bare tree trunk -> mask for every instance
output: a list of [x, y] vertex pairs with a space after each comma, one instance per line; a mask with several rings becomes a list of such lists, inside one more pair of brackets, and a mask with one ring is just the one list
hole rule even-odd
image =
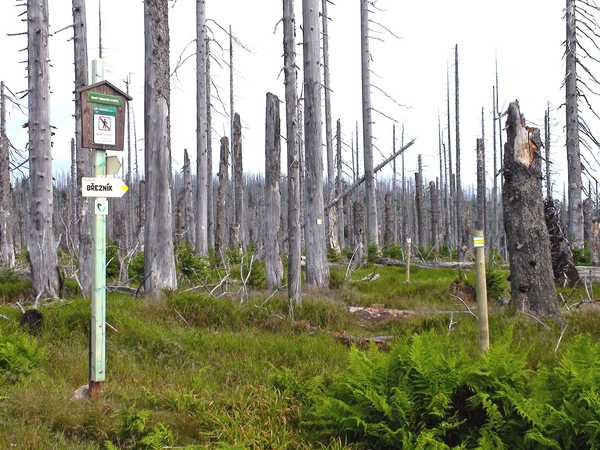
[[194, 224], [193, 219], [193, 191], [191, 168], [191, 164], [187, 149], [185, 149], [184, 152], [183, 181], [184, 185], [183, 202], [183, 210], [184, 232], [183, 238], [188, 244], [193, 245]]
[[232, 242], [231, 245], [237, 248], [241, 247], [246, 248], [245, 236], [246, 234], [245, 228], [244, 209], [244, 194], [243, 171], [242, 146], [242, 131], [240, 115], [235, 112], [233, 124], [233, 156], [232, 160], [234, 163], [234, 186], [235, 208], [234, 228], [236, 229], [240, 242]]
[[580, 279], [565, 229], [561, 221], [561, 209], [559, 200], [546, 199], [544, 203], [544, 208], [545, 220], [550, 239], [550, 249], [552, 260], [552, 266], [555, 282], [562, 286], [574, 287], [578, 283]]
[[431, 242], [432, 248], [434, 252], [439, 252], [439, 247], [440, 214], [440, 194], [439, 190], [436, 186], [435, 182], [431, 181], [429, 184], [430, 195], [431, 211]]
[[600, 221], [597, 216], [592, 223], [591, 246], [592, 266], [596, 267], [600, 266]]
[[354, 218], [353, 216], [354, 225], [353, 223], [354, 233], [354, 246], [356, 254], [355, 259], [358, 265], [362, 264], [364, 256], [364, 245], [365, 237], [364, 239], [365, 219], [365, 209], [363, 204], [360, 200], [356, 200], [353, 205], [353, 210]]
[[417, 247], [421, 246], [421, 247], [425, 246], [426, 242], [425, 237], [424, 216], [423, 211], [423, 195], [422, 188], [423, 190], [422, 167], [422, 160], [421, 155], [418, 155], [418, 172], [415, 173], [415, 200], [417, 225], [417, 234], [418, 238]]
[[92, 268], [92, 229], [91, 206], [88, 198], [81, 195], [82, 178], [91, 176], [92, 163], [90, 158], [91, 150], [81, 148], [81, 104], [79, 90], [88, 84], [87, 24], [86, 19], [86, 5], [85, 0], [72, 0], [72, 7], [74, 30], [73, 42], [74, 46], [75, 92], [75, 140], [77, 159], [77, 168], [78, 220], [79, 278], [83, 297], [91, 298]]
[[496, 107], [496, 98], [495, 85], [493, 88], [492, 111], [493, 135], [492, 134], [493, 144], [493, 179], [492, 202], [492, 217], [493, 223], [491, 224], [492, 234], [491, 248], [498, 249], [499, 238], [498, 215], [498, 198], [497, 179], [498, 175], [497, 158], [497, 144], [496, 121], [496, 116], [497, 112]]
[[393, 192], [386, 192], [384, 199], [384, 247], [388, 247], [393, 245], [394, 241], [393, 232]]
[[549, 106], [545, 112], [545, 165], [546, 185], [547, 199], [552, 199], [552, 187], [550, 166], [551, 144], [550, 116], [550, 111]]
[[283, 275], [283, 268], [279, 253], [279, 243], [278, 236], [280, 229], [281, 203], [280, 186], [280, 172], [281, 142], [279, 100], [275, 95], [267, 92], [266, 101], [265, 153], [265, 205], [264, 216], [265, 220], [264, 235], [265, 264], [267, 285], [270, 290], [276, 289], [281, 286]]
[[301, 200], [300, 171], [300, 149], [298, 136], [299, 120], [297, 114], [297, 83], [296, 60], [296, 30], [293, 0], [283, 0], [284, 63], [287, 137], [287, 163], [288, 185], [288, 300], [291, 305], [298, 305], [301, 300], [300, 294], [301, 288], [301, 227], [300, 222]]
[[[401, 234], [402, 244], [403, 246], [408, 236], [407, 228], [408, 214], [406, 191], [405, 162], [404, 153], [402, 153], [401, 158], [401, 169], [402, 173], [401, 177], [402, 179], [401, 194], [402, 216], [402, 230]], [[404, 125], [402, 126], [401, 141], [401, 147], [405, 146], [404, 145]]]
[[28, 248], [32, 277], [32, 285], [36, 298], [55, 297], [59, 296], [59, 271], [53, 226], [53, 190], [51, 144], [51, 132], [49, 120], [49, 92], [48, 5], [48, 0], [27, 0], [28, 42], [28, 100], [29, 118], [28, 122], [29, 140], [29, 158], [31, 193], [30, 219]]
[[364, 163], [366, 183], [365, 182], [366, 198], [367, 220], [367, 241], [368, 245], [379, 246], [378, 235], [377, 210], [375, 190], [375, 180], [373, 172], [372, 118], [371, 100], [370, 65], [369, 36], [369, 12], [368, 8], [369, 4], [369, 0], [360, 0], [361, 12], [361, 56], [362, 78], [362, 97], [363, 119], [363, 133]]
[[512, 302], [515, 307], [523, 311], [531, 310], [538, 314], [547, 315], [559, 315], [556, 289], [553, 280], [549, 235], [544, 216], [541, 176], [540, 152], [541, 142], [539, 130], [526, 128], [517, 101], [509, 105], [507, 123], [507, 140], [504, 157], [504, 190], [503, 194], [505, 231], [508, 241], [509, 257], [511, 272], [511, 282]]
[[220, 160], [218, 178], [219, 179], [217, 196], [216, 215], [215, 252], [220, 257], [224, 257], [224, 253], [226, 249], [226, 245], [225, 241], [226, 235], [226, 207], [228, 180], [229, 143], [229, 139], [225, 136], [221, 138], [220, 145]]
[[207, 232], [207, 247], [212, 250], [215, 246], [215, 225], [214, 202], [213, 164], [212, 161], [212, 115], [211, 92], [211, 75], [210, 52], [210, 39], [206, 39], [206, 129], [206, 190]]
[[455, 175], [453, 174], [452, 151], [451, 122], [450, 95], [450, 84], [449, 71], [447, 71], [447, 116], [447, 134], [448, 156], [448, 178], [449, 198], [449, 202], [447, 214], [450, 225], [450, 230], [448, 246], [453, 249], [455, 242], [455, 236], [457, 235], [456, 224], [456, 216], [454, 212], [455, 194]]
[[141, 236], [145, 234], [146, 210], [146, 191], [145, 180], [140, 180], [139, 185], [139, 190], [138, 213], [138, 233], [141, 241]]
[[584, 227], [584, 242], [585, 248], [590, 249], [591, 234], [592, 228], [593, 201], [591, 197], [587, 197], [583, 202]]
[[163, 289], [175, 289], [177, 285], [173, 239], [171, 151], [170, 130], [170, 92], [168, 0], [147, 0], [144, 4], [145, 19], [144, 23], [145, 33], [145, 155], [146, 197], [146, 215], [144, 252], [145, 257], [144, 270], [145, 281], [144, 286], [146, 294], [155, 295]]
[[[126, 227], [127, 233], [126, 246], [126, 250], [134, 246], [134, 217], [133, 198], [132, 192], [126, 196], [126, 207], [127, 209], [126, 214], [127, 220]], [[127, 122], [127, 172], [126, 183], [129, 188], [132, 189], [132, 156], [131, 135], [130, 112], [129, 101], [126, 106], [127, 110], [127, 114], [126, 118]], [[129, 86], [130, 82], [129, 75], [126, 84], [127, 95], [129, 93]]]
[[[336, 137], [336, 160], [337, 166], [336, 189], [335, 191], [336, 197], [340, 195], [343, 189], [342, 184], [342, 162], [343, 164], [342, 155], [341, 128], [341, 122], [338, 118], [337, 122]], [[344, 228], [345, 230], [344, 222], [344, 201], [342, 198], [337, 205], [337, 240], [340, 250], [343, 251], [345, 246]]]
[[4, 82], [0, 82], [0, 266], [12, 268], [15, 263], [15, 257], [12, 239], [12, 231], [10, 213], [12, 202], [10, 174], [10, 165], [9, 142], [6, 133], [6, 103], [4, 89]]
[[461, 183], [461, 167], [460, 144], [460, 122], [459, 79], [458, 50], [457, 44], [455, 47], [455, 122], [456, 130], [455, 134], [456, 144], [456, 217], [457, 224], [456, 228], [457, 234], [457, 245], [459, 258], [461, 261], [464, 257], [464, 228], [463, 205], [463, 195]]
[[567, 0], [565, 17], [566, 25], [565, 57], [566, 65], [565, 89], [566, 95], [566, 136], [568, 179], [568, 222], [569, 238], [573, 247], [579, 249], [584, 247], [583, 215], [582, 198], [582, 180], [581, 175], [582, 169], [579, 144], [579, 123], [578, 100], [579, 94], [577, 84], [577, 28], [575, 6], [575, 0]]
[[71, 232], [78, 222], [77, 215], [77, 169], [75, 139], [71, 137], [70, 147], [71, 151], [70, 168], [70, 175], [68, 183], [68, 236], [65, 237], [73, 243], [76, 251], [78, 244], [78, 236], [74, 236]]
[[[393, 212], [392, 210], [393, 218], [393, 241], [394, 245], [398, 245], [398, 203], [397, 176], [396, 159], [394, 159], [392, 168], [393, 172], [392, 185], [392, 194]], [[396, 150], [396, 127], [393, 123], [392, 144], [393, 154]]]
[[321, 94], [319, 16], [318, 0], [303, 0], [303, 36], [304, 78], [304, 110], [306, 166], [306, 182], [305, 186], [306, 204], [305, 218], [306, 264], [306, 281], [309, 286], [324, 288], [328, 287], [329, 271], [326, 257], [325, 230], [323, 217], [324, 211], [323, 188], [321, 116]]
[[207, 106], [208, 98], [207, 94], [206, 69], [207, 58], [205, 43], [207, 39], [205, 21], [206, 23], [206, 0], [196, 0], [196, 35], [197, 51], [196, 55], [197, 71], [196, 76], [197, 80], [197, 127], [196, 131], [197, 143], [197, 190], [196, 249], [200, 255], [207, 255], [208, 251], [208, 184], [213, 182], [208, 179], [207, 144]]
[[[442, 141], [441, 120], [438, 113], [438, 146], [439, 168], [439, 189], [438, 196], [440, 202], [444, 198], [445, 186], [444, 177], [445, 173], [445, 169], [443, 161], [445, 158], [445, 150], [443, 157], [442, 152], [443, 145]], [[446, 215], [438, 217], [438, 238], [439, 240], [440, 230], [444, 230], [444, 232], [447, 232], [447, 226]], [[436, 249], [438, 252], [442, 245], [438, 244]], [[433, 204], [432, 206], [432, 213], [433, 211]], [[438, 209], [439, 207], [442, 205], [438, 205]], [[444, 235], [447, 236], [447, 233]]]

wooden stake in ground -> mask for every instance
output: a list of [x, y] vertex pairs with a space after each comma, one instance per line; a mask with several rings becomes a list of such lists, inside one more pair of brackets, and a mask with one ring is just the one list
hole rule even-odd
[[552, 270], [549, 235], [544, 218], [540, 151], [541, 147], [540, 133], [538, 129], [526, 127], [517, 101], [509, 105], [507, 123], [507, 140], [504, 153], [504, 180], [503, 203], [505, 232], [507, 237], [511, 272], [511, 288], [513, 305], [520, 310], [526, 311], [530, 310], [540, 315], [559, 315], [559, 308]]
[[264, 215], [265, 223], [263, 232], [264, 242], [266, 279], [268, 289], [273, 290], [280, 287], [283, 279], [283, 268], [279, 253], [279, 243], [278, 236], [280, 228], [281, 201], [280, 190], [280, 162], [281, 152], [279, 99], [271, 93], [267, 93], [266, 100], [265, 154], [265, 206]]
[[488, 316], [487, 293], [486, 275], [485, 248], [484, 234], [482, 230], [476, 230], [473, 238], [476, 261], [476, 294], [478, 307], [479, 339], [480, 350], [485, 353], [489, 350], [489, 333]]
[[173, 238], [171, 154], [170, 123], [170, 90], [168, 0], [149, 0], [144, 3], [144, 22], [146, 45], [145, 64], [145, 152], [146, 198], [146, 218], [144, 248], [144, 288], [146, 293], [152, 295], [158, 294], [164, 289], [176, 289], [177, 285]]

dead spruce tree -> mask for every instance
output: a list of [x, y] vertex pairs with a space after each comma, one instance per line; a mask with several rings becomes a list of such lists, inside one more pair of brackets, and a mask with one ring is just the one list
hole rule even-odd
[[[342, 150], [341, 122], [338, 118], [336, 128], [336, 172], [335, 193], [336, 197], [342, 193], [342, 178], [343, 180], [342, 165], [343, 163]], [[345, 247], [344, 228], [344, 201], [342, 198], [337, 205], [337, 226], [335, 231], [337, 234], [337, 240], [340, 250], [343, 251]]]
[[12, 268], [15, 263], [15, 256], [11, 228], [11, 223], [10, 212], [12, 204], [12, 200], [10, 176], [10, 164], [9, 141], [6, 132], [6, 106], [5, 87], [4, 82], [0, 82], [0, 267], [7, 267]]
[[206, 43], [206, 173], [206, 188], [207, 186], [206, 199], [207, 229], [207, 245], [208, 249], [214, 249], [215, 245], [215, 225], [214, 202], [213, 164], [212, 147], [212, 114], [211, 91], [211, 68], [210, 39], [206, 38]]
[[309, 286], [323, 288], [328, 287], [329, 275], [329, 268], [327, 263], [325, 239], [323, 186], [321, 112], [320, 42], [319, 29], [319, 13], [318, 0], [303, 0], [302, 6], [303, 18], [304, 99], [305, 157], [306, 180], [305, 187], [305, 233], [306, 255], [306, 281]]
[[455, 120], [456, 158], [456, 215], [456, 223], [457, 241], [458, 255], [461, 261], [464, 257], [464, 238], [463, 195], [461, 180], [460, 128], [460, 108], [459, 85], [458, 44], [455, 47]]
[[378, 237], [378, 222], [375, 189], [375, 179], [373, 169], [372, 115], [371, 100], [370, 64], [369, 27], [369, 0], [360, 0], [361, 26], [361, 58], [362, 80], [362, 99], [364, 164], [365, 182], [367, 225], [366, 235], [368, 245], [372, 245], [377, 248], [379, 244]]
[[296, 305], [300, 303], [301, 277], [301, 229], [300, 220], [301, 200], [300, 177], [300, 148], [298, 136], [299, 130], [297, 87], [296, 54], [295, 46], [296, 34], [294, 7], [294, 0], [283, 0], [283, 37], [285, 88], [287, 151], [288, 211], [288, 300], [291, 305]]
[[507, 110], [507, 140], [504, 153], [504, 189], [503, 193], [504, 215], [504, 223], [508, 244], [511, 279], [512, 305], [520, 310], [526, 311], [530, 310], [541, 315], [559, 315], [559, 309], [556, 290], [552, 273], [550, 247], [548, 230], [544, 221], [541, 167], [541, 142], [539, 130], [526, 127], [517, 102], [512, 102]]
[[431, 180], [429, 184], [430, 200], [431, 222], [431, 243], [433, 251], [437, 253], [440, 249], [440, 244], [439, 240], [440, 232], [440, 191], [436, 185], [437, 184]]
[[280, 183], [280, 171], [281, 143], [279, 99], [271, 93], [267, 93], [266, 102], [265, 147], [265, 192], [263, 241], [265, 256], [265, 264], [267, 287], [271, 290], [279, 288], [282, 284], [283, 274], [283, 268], [279, 253], [279, 243], [278, 236], [280, 229], [281, 206]]
[[74, 65], [75, 75], [75, 140], [77, 164], [77, 197], [78, 220], [79, 280], [83, 296], [91, 297], [92, 268], [92, 237], [91, 233], [92, 227], [91, 210], [89, 199], [81, 195], [82, 177], [91, 177], [91, 150], [81, 148], [81, 104], [79, 90], [88, 84], [88, 62], [87, 39], [86, 4], [85, 0], [72, 0], [73, 26]]
[[170, 93], [168, 0], [146, 0], [144, 4], [145, 58], [145, 139], [146, 215], [144, 249], [144, 289], [147, 294], [156, 295], [163, 289], [175, 289], [177, 285], [173, 238], [171, 150], [170, 129]]
[[246, 248], [244, 237], [246, 234], [245, 230], [244, 207], [244, 194], [243, 171], [242, 144], [242, 129], [240, 115], [236, 113], [234, 114], [233, 127], [232, 160], [234, 164], [233, 169], [235, 206], [234, 217], [233, 231], [230, 235], [238, 237], [235, 241], [230, 243], [231, 246], [237, 248]]
[[207, 86], [206, 69], [207, 59], [205, 42], [207, 38], [206, 29], [206, 0], [196, 0], [196, 59], [197, 115], [196, 133], [197, 145], [197, 182], [196, 201], [197, 205], [196, 230], [196, 249], [200, 255], [208, 255], [208, 214], [207, 210], [208, 198], [208, 184], [213, 182], [208, 179], [207, 144]]
[[220, 157], [218, 177], [218, 185], [216, 209], [215, 249], [216, 254], [220, 258], [225, 258], [226, 242], [226, 219], [228, 176], [229, 144], [228, 138], [225, 136], [221, 138], [220, 145]]
[[478, 230], [485, 230], [485, 208], [486, 196], [485, 177], [484, 142], [482, 138], [478, 138], [476, 141], [476, 150], [477, 172], [477, 197], [476, 201], [477, 205], [477, 212], [476, 216], [477, 220], [475, 225]]
[[53, 228], [53, 190], [51, 144], [51, 132], [49, 118], [49, 56], [48, 43], [49, 29], [48, 18], [48, 0], [27, 0], [28, 70], [28, 105], [29, 157], [31, 196], [28, 248], [32, 277], [32, 286], [37, 300], [46, 297], [54, 298], [59, 295], [59, 276], [58, 261]]
[[193, 245], [194, 240], [193, 239], [194, 230], [193, 225], [193, 191], [191, 168], [191, 164], [187, 149], [185, 149], [184, 152], [183, 181], [184, 186], [183, 199], [183, 216], [184, 224], [183, 231], [184, 229], [183, 238], [188, 244]]

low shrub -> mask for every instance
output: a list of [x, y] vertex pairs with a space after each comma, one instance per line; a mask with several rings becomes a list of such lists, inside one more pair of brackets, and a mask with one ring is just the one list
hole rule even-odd
[[5, 270], [0, 272], [0, 303], [6, 303], [30, 298], [33, 294], [31, 280], [11, 270]]
[[21, 333], [4, 335], [0, 332], [0, 384], [5, 383], [14, 383], [31, 374], [34, 369], [40, 365], [44, 355], [44, 351], [33, 338]]
[[404, 258], [404, 249], [399, 245], [393, 245], [383, 248], [382, 252], [382, 256], [393, 259], [399, 260], [403, 260]]
[[128, 275], [130, 282], [139, 285], [143, 284], [144, 276], [144, 252], [139, 252], [133, 256], [128, 267]]
[[170, 448], [174, 443], [174, 438], [173, 433], [169, 427], [163, 423], [159, 423], [152, 427], [147, 424], [152, 413], [144, 410], [138, 411], [131, 409], [120, 413], [121, 419], [121, 428], [118, 436], [115, 440], [116, 444], [111, 441], [104, 442], [107, 450], [127, 449], [144, 450], [159, 450], [165, 448]]

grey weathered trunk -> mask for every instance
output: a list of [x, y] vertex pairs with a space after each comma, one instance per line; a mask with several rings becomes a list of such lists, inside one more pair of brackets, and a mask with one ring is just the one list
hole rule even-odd
[[220, 257], [224, 257], [226, 248], [226, 207], [227, 199], [228, 177], [229, 145], [229, 139], [225, 136], [221, 138], [220, 145], [220, 158], [218, 178], [218, 187], [216, 209], [215, 245], [216, 254]]
[[298, 136], [299, 128], [299, 119], [297, 113], [297, 82], [296, 59], [296, 32], [294, 6], [294, 0], [283, 0], [283, 33], [285, 88], [286, 116], [288, 192], [288, 297], [290, 304], [295, 305], [300, 304], [301, 278], [301, 227], [300, 222], [301, 200], [300, 171], [300, 149]]
[[145, 213], [146, 207], [146, 191], [145, 180], [140, 180], [138, 188], [139, 189], [138, 208], [138, 234], [140, 241], [145, 232], [145, 227], [146, 217]]
[[[408, 214], [406, 191], [405, 164], [404, 152], [401, 156], [401, 183], [402, 181], [401, 190], [402, 219], [401, 226], [401, 235], [402, 245], [404, 244], [408, 236], [408, 232], [407, 225], [408, 221], [407, 212]], [[402, 126], [401, 141], [401, 146], [404, 146], [404, 125]]]
[[48, 0], [27, 0], [28, 48], [28, 104], [29, 158], [31, 197], [28, 247], [32, 278], [32, 285], [36, 298], [55, 297], [59, 296], [59, 274], [57, 254], [53, 229], [53, 191], [51, 141], [51, 132], [49, 120], [49, 55], [48, 44], [49, 28], [48, 17]]
[[448, 175], [449, 203], [447, 213], [451, 231], [448, 245], [452, 248], [456, 242], [455, 238], [457, 234], [456, 227], [456, 216], [454, 207], [455, 199], [455, 176], [453, 173], [452, 150], [451, 121], [450, 94], [450, 84], [449, 71], [447, 71], [447, 103], [447, 127]]
[[[438, 113], [438, 147], [439, 169], [439, 190], [438, 194], [439, 198], [439, 202], [443, 200], [445, 192], [445, 184], [444, 180], [445, 172], [444, 162], [445, 156], [445, 149], [443, 154], [442, 132], [441, 129], [441, 119]], [[444, 237], [447, 238], [448, 236], [448, 227], [446, 219], [446, 215], [444, 214], [438, 218], [439, 222], [438, 223], [439, 228], [438, 233], [443, 229], [445, 234]], [[439, 244], [436, 250], [439, 250]], [[433, 211], [433, 204], [432, 206], [432, 213]], [[437, 206], [440, 207], [441, 205]]]
[[[134, 246], [134, 224], [133, 191], [128, 195], [126, 197], [126, 216], [127, 220], [126, 227], [127, 233], [126, 246], [126, 250]], [[126, 183], [129, 188], [132, 189], [132, 152], [131, 137], [130, 108], [129, 101], [126, 107], [127, 114], [126, 118], [127, 122], [126, 124], [127, 130], [127, 172]], [[127, 94], [129, 94], [129, 87], [130, 81], [128, 76], [126, 83]]]
[[485, 209], [486, 195], [485, 180], [484, 145], [483, 139], [479, 138], [476, 141], [476, 150], [477, 172], [477, 212], [476, 216], [477, 220], [475, 225], [478, 230], [485, 230]]
[[587, 197], [583, 202], [584, 226], [584, 239], [585, 247], [589, 249], [590, 248], [591, 234], [592, 225], [593, 205], [593, 201], [591, 197]]
[[575, 0], [567, 0], [565, 16], [566, 26], [565, 56], [566, 68], [565, 84], [566, 102], [566, 137], [568, 180], [568, 222], [569, 238], [573, 247], [579, 249], [583, 248], [584, 242], [582, 196], [582, 180], [581, 176], [582, 168], [579, 144], [579, 122], [578, 101], [579, 93], [577, 83], [577, 27], [575, 7]]
[[600, 220], [596, 217], [592, 223], [591, 244], [591, 248], [592, 266], [596, 267], [600, 266]]
[[539, 130], [526, 128], [520, 111], [518, 101], [510, 104], [507, 114], [507, 138], [504, 155], [504, 190], [503, 194], [504, 214], [504, 222], [508, 245], [511, 274], [512, 304], [520, 310], [531, 310], [540, 315], [559, 315], [559, 308], [552, 270], [549, 235], [544, 218], [540, 151], [541, 143]]
[[394, 243], [393, 224], [394, 226], [393, 215], [393, 192], [386, 192], [384, 199], [384, 236], [383, 243], [384, 247], [388, 247], [393, 245]]
[[265, 264], [267, 287], [271, 290], [280, 288], [283, 277], [283, 268], [279, 253], [279, 243], [278, 236], [280, 229], [281, 201], [280, 186], [281, 166], [280, 168], [281, 146], [279, 99], [274, 95], [267, 92], [266, 101], [265, 151], [265, 200], [263, 240], [265, 255]]
[[[342, 159], [341, 122], [338, 118], [337, 122], [336, 133], [336, 161], [337, 169], [335, 189], [335, 193], [336, 197], [341, 194], [343, 189], [342, 184], [342, 179], [343, 175], [342, 170], [342, 165], [343, 161]], [[345, 223], [344, 218], [344, 201], [342, 198], [336, 207], [337, 211], [337, 239], [340, 250], [343, 251], [345, 247], [344, 226]]]
[[[398, 221], [398, 200], [397, 177], [397, 164], [396, 159], [394, 159], [392, 168], [393, 172], [392, 184], [393, 204], [393, 209], [392, 213], [393, 217], [393, 222], [394, 244], [398, 244], [398, 237], [399, 233], [398, 230], [399, 226]], [[396, 150], [396, 129], [395, 124], [393, 124], [392, 135], [392, 147], [394, 154]]]
[[144, 267], [144, 287], [146, 294], [157, 295], [161, 289], [175, 289], [177, 285], [173, 238], [171, 150], [170, 129], [170, 92], [168, 0], [147, 0], [144, 4], [145, 54], [145, 141], [146, 217], [144, 247], [145, 262]]
[[464, 244], [464, 228], [463, 205], [463, 195], [461, 183], [461, 165], [460, 142], [460, 107], [459, 84], [458, 47], [456, 44], [455, 49], [455, 120], [456, 158], [456, 222], [457, 242], [458, 254], [461, 261], [464, 257], [464, 252], [463, 248]]
[[423, 247], [426, 243], [425, 238], [424, 215], [423, 211], [424, 207], [423, 191], [422, 164], [422, 160], [421, 155], [418, 155], [418, 172], [415, 173], [415, 197], [416, 217], [417, 241], [418, 239], [417, 246]]
[[550, 111], [549, 106], [545, 112], [545, 151], [545, 165], [546, 187], [546, 191], [547, 199], [552, 199], [552, 186], [550, 166], [551, 146], [550, 114], [549, 116]]
[[212, 153], [212, 115], [211, 92], [211, 76], [210, 53], [210, 39], [206, 39], [206, 44], [206, 173], [206, 203], [207, 225], [207, 247], [212, 250], [215, 246], [215, 225], [214, 202], [214, 191]]
[[205, 42], [207, 37], [206, 32], [206, 0], [196, 0], [196, 40], [197, 48], [196, 55], [197, 115], [196, 133], [197, 143], [197, 186], [196, 199], [197, 203], [196, 234], [196, 250], [202, 255], [208, 255], [208, 185], [213, 181], [208, 179], [207, 144], [207, 94], [206, 67], [207, 59]]
[[353, 203], [353, 214], [354, 242], [354, 246], [356, 254], [355, 259], [356, 263], [361, 264], [364, 257], [364, 243], [365, 239], [364, 235], [365, 225], [365, 210], [364, 205], [359, 199]]
[[497, 179], [498, 175], [497, 158], [497, 145], [496, 122], [496, 116], [497, 112], [496, 107], [496, 97], [495, 86], [493, 87], [492, 110], [493, 133], [492, 137], [493, 143], [493, 177], [492, 200], [492, 222], [491, 226], [492, 234], [491, 248], [498, 249], [499, 232], [498, 219], [498, 186]]
[[12, 202], [10, 175], [10, 166], [9, 143], [6, 133], [6, 104], [4, 88], [4, 82], [0, 82], [0, 266], [12, 268], [15, 263], [15, 257], [12, 239], [12, 231], [10, 213]]
[[77, 248], [77, 241], [78, 236], [71, 235], [71, 231], [78, 221], [77, 216], [77, 173], [76, 169], [77, 167], [76, 154], [75, 139], [71, 137], [70, 148], [71, 152], [70, 167], [70, 175], [68, 183], [68, 235], [65, 237], [71, 242], [72, 242], [75, 249]]
[[440, 229], [440, 192], [434, 181], [430, 181], [429, 185], [431, 210], [431, 245], [434, 252], [438, 252], [440, 247], [439, 243]]
[[194, 238], [193, 201], [193, 188], [192, 181], [191, 164], [187, 149], [185, 149], [184, 152], [183, 181], [184, 184], [183, 189], [183, 219], [184, 223], [183, 232], [183, 238], [188, 244], [193, 245]]
[[309, 286], [324, 288], [328, 286], [329, 272], [326, 256], [324, 213], [322, 155], [321, 108], [320, 44], [319, 25], [319, 13], [318, 0], [303, 0], [303, 47], [304, 69], [304, 111], [306, 179], [305, 188], [305, 233], [306, 255], [306, 281]]
[[234, 114], [233, 128], [232, 159], [234, 166], [233, 170], [234, 184], [235, 210], [233, 227], [234, 227], [239, 237], [238, 242], [231, 242], [232, 247], [240, 247], [245, 248], [245, 237], [246, 233], [245, 229], [244, 208], [244, 194], [243, 171], [242, 144], [242, 131], [240, 115], [237, 113]]
[[363, 122], [363, 138], [364, 160], [366, 202], [367, 218], [367, 243], [376, 247], [379, 245], [378, 234], [377, 208], [375, 190], [375, 181], [373, 169], [372, 120], [370, 70], [369, 29], [369, 0], [360, 0], [361, 22], [361, 57], [362, 79], [362, 100]]
[[562, 286], [574, 287], [578, 283], [580, 279], [565, 229], [561, 220], [561, 208], [559, 200], [546, 199], [544, 203], [544, 210], [546, 226], [548, 230], [550, 239], [550, 247], [552, 259], [552, 267], [555, 281]]
[[90, 177], [92, 167], [91, 158], [91, 150], [81, 148], [81, 106], [79, 90], [88, 84], [87, 24], [86, 19], [86, 0], [72, 0], [72, 6], [74, 33], [73, 41], [74, 47], [75, 93], [75, 141], [77, 158], [78, 230], [79, 268], [79, 280], [82, 290], [82, 295], [89, 298], [91, 294], [92, 273], [93, 269], [92, 247], [92, 213], [89, 199], [81, 196], [82, 177]]

